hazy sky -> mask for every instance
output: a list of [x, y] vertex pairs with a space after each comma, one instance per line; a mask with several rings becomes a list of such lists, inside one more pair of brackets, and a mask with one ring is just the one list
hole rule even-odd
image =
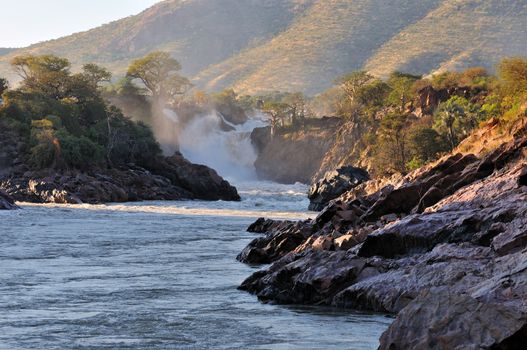
[[21, 47], [38, 42], [59, 37], [92, 28], [139, 12], [160, 1], [161, 0], [0, 0], [0, 47]]

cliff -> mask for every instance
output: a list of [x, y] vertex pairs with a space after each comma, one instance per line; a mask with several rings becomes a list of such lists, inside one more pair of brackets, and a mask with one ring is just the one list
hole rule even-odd
[[271, 127], [255, 129], [251, 136], [252, 142], [256, 147], [258, 154], [255, 166], [259, 178], [287, 184], [298, 182], [305, 183], [310, 183], [315, 175], [319, 173], [322, 162], [335, 142], [335, 135], [342, 123], [341, 118], [323, 118], [319, 119], [307, 119], [304, 127], [279, 129], [276, 134], [271, 138]]

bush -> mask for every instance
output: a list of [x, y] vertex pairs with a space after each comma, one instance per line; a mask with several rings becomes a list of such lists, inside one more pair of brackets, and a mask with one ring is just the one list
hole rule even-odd
[[84, 169], [101, 165], [104, 161], [104, 148], [84, 136], [78, 137], [69, 134], [65, 129], [61, 129], [54, 134], [59, 142], [60, 149], [59, 160], [65, 167], [71, 168]]

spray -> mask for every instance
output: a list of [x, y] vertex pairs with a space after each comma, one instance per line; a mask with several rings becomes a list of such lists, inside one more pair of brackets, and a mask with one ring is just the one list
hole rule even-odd
[[[219, 113], [215, 111], [202, 115], [196, 116], [188, 122], [184, 124], [173, 110], [163, 109], [162, 115], [154, 114], [154, 132], [166, 155], [170, 155], [179, 150], [187, 159], [194, 163], [206, 165], [214, 169], [222, 176], [230, 180], [239, 181], [245, 181], [256, 180], [256, 173], [254, 167], [257, 155], [250, 138], [252, 131], [257, 127], [267, 126], [264, 115], [258, 115], [251, 117], [244, 125], [234, 125], [230, 123]], [[225, 124], [229, 127], [227, 132], [225, 128]]]

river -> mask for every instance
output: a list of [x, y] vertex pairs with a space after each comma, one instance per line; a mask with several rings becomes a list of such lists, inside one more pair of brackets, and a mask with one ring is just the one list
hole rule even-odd
[[0, 349], [354, 349], [376, 349], [380, 335], [392, 321], [384, 316], [342, 312], [333, 309], [262, 304], [254, 296], [237, 290], [237, 286], [256, 269], [237, 262], [234, 256], [256, 236], [244, 230], [259, 216], [282, 218], [304, 218], [310, 215], [303, 210], [307, 207], [304, 186], [286, 186], [267, 183], [247, 183], [239, 185], [243, 201], [238, 203], [189, 201], [185, 202], [151, 202], [94, 206], [22, 205], [22, 211], [0, 212]]

